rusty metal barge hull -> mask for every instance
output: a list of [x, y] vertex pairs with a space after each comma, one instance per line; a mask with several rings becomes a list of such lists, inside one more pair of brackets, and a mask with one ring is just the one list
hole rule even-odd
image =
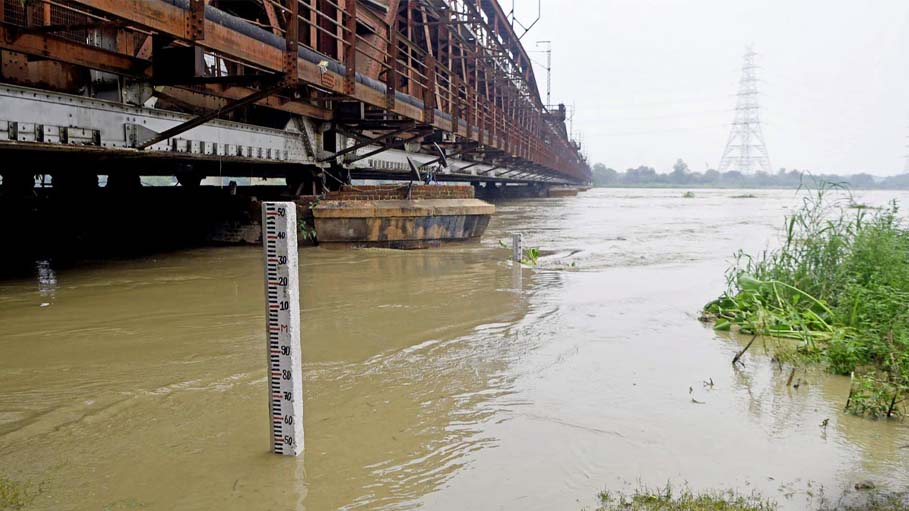
[[312, 208], [319, 244], [330, 248], [351, 246], [408, 249], [438, 246], [446, 242], [472, 240], [482, 236], [495, 209], [493, 205], [477, 199], [415, 199], [411, 200], [354, 200], [324, 201]]

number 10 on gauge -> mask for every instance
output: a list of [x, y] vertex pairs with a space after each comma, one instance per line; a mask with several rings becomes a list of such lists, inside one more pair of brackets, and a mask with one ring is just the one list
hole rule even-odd
[[302, 399], [302, 378], [300, 336], [299, 287], [297, 257], [297, 230], [296, 207], [293, 202], [264, 202], [262, 208], [262, 236], [265, 259], [266, 323], [267, 350], [269, 419], [272, 450], [277, 454], [297, 456], [303, 450]]

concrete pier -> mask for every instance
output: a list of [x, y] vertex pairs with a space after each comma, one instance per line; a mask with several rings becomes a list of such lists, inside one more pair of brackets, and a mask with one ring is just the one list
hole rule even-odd
[[482, 236], [495, 209], [493, 205], [475, 198], [472, 186], [404, 185], [344, 186], [341, 190], [329, 193], [311, 208], [319, 244], [330, 247], [351, 246], [369, 246], [408, 249], [438, 246], [443, 242], [474, 239]]
[[408, 200], [354, 201], [322, 201], [313, 211], [319, 244], [325, 246], [367, 246], [408, 249], [438, 246], [443, 242], [473, 239], [480, 237], [487, 227], [490, 217], [495, 211], [495, 206], [477, 199], [413, 199]]
[[548, 189], [548, 197], [552, 198], [563, 197], [573, 197], [577, 195], [580, 190], [575, 187], [553, 187]]

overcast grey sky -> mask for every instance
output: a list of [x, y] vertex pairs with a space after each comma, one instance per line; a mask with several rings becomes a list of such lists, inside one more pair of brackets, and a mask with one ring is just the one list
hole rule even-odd
[[[718, 165], [732, 119], [742, 58], [747, 44], [752, 44], [759, 55], [764, 131], [773, 166], [842, 173], [864, 171], [880, 175], [896, 174], [904, 170], [909, 121], [909, 0], [542, 0], [543, 19], [522, 40], [529, 51], [536, 49], [536, 40], [553, 40], [553, 102], [575, 103], [574, 125], [592, 162], [601, 162], [619, 170], [644, 164], [666, 172], [678, 157], [685, 159], [694, 171]], [[535, 15], [537, 0], [515, 0], [518, 19], [529, 23]], [[545, 66], [535, 66], [541, 94], [545, 94]], [[530, 53], [536, 61], [545, 62], [543, 53]], [[507, 12], [513, 0], [499, 0]]]

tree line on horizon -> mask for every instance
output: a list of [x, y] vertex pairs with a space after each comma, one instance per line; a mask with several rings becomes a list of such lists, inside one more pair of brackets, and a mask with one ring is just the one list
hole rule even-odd
[[596, 163], [593, 167], [593, 186], [604, 187], [690, 187], [695, 186], [725, 188], [793, 188], [805, 183], [806, 178], [845, 185], [854, 188], [895, 189], [909, 189], [909, 173], [885, 177], [877, 177], [867, 173], [860, 173], [849, 175], [825, 174], [816, 174], [802, 170], [781, 168], [775, 173], [757, 172], [753, 174], [744, 174], [738, 171], [720, 172], [711, 168], [704, 172], [693, 172], [683, 160], [679, 158], [670, 173], [661, 173], [648, 166], [627, 169], [623, 172], [612, 169], [601, 163]]

